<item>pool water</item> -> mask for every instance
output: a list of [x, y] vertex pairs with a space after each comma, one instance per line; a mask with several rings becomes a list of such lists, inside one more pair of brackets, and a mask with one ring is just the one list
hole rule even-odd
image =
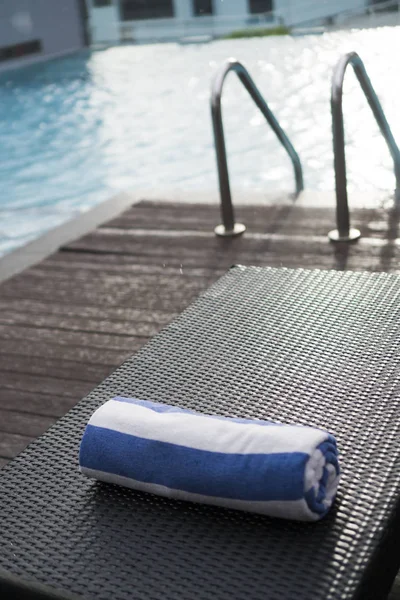
[[[223, 41], [202, 45], [161, 44], [144, 46], [120, 46], [98, 51], [88, 52], [0, 74], [0, 254], [6, 253], [67, 219], [124, 190], [214, 190], [217, 186], [209, 107], [210, 81], [217, 68], [227, 57], [234, 56], [244, 62], [299, 153], [303, 163], [306, 188], [332, 190], [333, 182], [329, 96], [332, 67], [342, 52], [357, 50], [362, 57], [385, 110], [395, 136], [400, 140], [399, 81], [397, 58], [400, 48], [399, 27], [337, 32], [296, 38], [284, 37]], [[287, 157], [234, 75], [230, 75], [224, 95], [224, 113], [232, 185], [234, 189], [262, 190], [293, 189], [292, 169]], [[353, 76], [350, 72], [346, 83], [345, 108], [350, 188], [361, 189], [391, 189], [394, 184], [390, 155]]]

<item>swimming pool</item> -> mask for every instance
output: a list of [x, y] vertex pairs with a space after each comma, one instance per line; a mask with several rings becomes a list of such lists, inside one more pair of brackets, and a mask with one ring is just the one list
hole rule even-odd
[[[333, 181], [329, 101], [331, 68], [342, 51], [357, 50], [364, 61], [396, 137], [400, 139], [400, 112], [397, 107], [399, 86], [397, 58], [400, 48], [399, 27], [336, 32], [298, 38], [283, 37], [213, 42], [205, 45], [162, 44], [147, 46], [122, 46], [79, 54], [0, 75], [0, 255], [36, 237], [50, 228], [123, 190], [148, 189], [211, 190], [217, 187], [209, 108], [210, 80], [219, 64], [231, 55], [245, 63], [298, 151], [303, 163], [306, 187], [323, 190], [333, 189]], [[293, 189], [292, 169], [285, 154], [238, 82], [232, 75], [226, 86], [224, 109], [232, 185], [237, 188], [256, 190]], [[345, 106], [350, 187], [361, 189], [390, 189], [394, 183], [390, 157], [353, 75], [349, 73], [346, 89]]]

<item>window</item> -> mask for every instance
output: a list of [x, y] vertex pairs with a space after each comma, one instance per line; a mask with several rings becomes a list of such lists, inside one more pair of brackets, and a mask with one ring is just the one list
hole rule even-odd
[[135, 20], [146, 19], [169, 18], [174, 16], [173, 0], [121, 0], [121, 16], [122, 20]]
[[21, 57], [27, 55], [38, 53], [42, 52], [42, 46], [40, 40], [34, 40], [32, 41], [26, 42], [10, 46], [0, 47], [0, 62]]
[[267, 13], [272, 11], [273, 9], [273, 0], [249, 0], [249, 9], [250, 13], [254, 14]]
[[213, 9], [212, 0], [194, 0], [193, 7], [194, 16], [212, 15], [213, 13]]

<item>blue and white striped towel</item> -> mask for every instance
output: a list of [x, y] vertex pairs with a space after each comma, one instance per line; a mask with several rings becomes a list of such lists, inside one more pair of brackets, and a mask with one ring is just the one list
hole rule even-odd
[[307, 521], [315, 521], [323, 517], [332, 505], [339, 481], [338, 455], [335, 438], [327, 432], [308, 427], [275, 424], [261, 421], [210, 416], [162, 404], [128, 398], [117, 397], [103, 404], [92, 416], [83, 435], [80, 451], [80, 466], [82, 473], [95, 479], [177, 499], [218, 505], [277, 517]]

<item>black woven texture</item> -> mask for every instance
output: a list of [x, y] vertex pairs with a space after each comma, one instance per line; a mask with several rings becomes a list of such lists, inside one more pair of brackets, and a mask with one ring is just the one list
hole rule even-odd
[[[395, 275], [234, 267], [141, 351], [125, 363], [45, 434], [0, 473], [0, 567], [32, 584], [36, 582], [91, 599], [203, 599], [318, 600], [381, 597], [400, 562], [399, 531], [400, 461], [399, 425], [400, 351], [399, 320], [400, 278]], [[336, 504], [327, 518], [317, 524], [303, 524], [188, 503], [173, 501], [89, 480], [78, 472], [78, 448], [85, 424], [98, 405], [117, 394], [175, 404], [207, 413], [257, 418], [326, 428], [336, 436], [341, 453], [342, 478]]]

